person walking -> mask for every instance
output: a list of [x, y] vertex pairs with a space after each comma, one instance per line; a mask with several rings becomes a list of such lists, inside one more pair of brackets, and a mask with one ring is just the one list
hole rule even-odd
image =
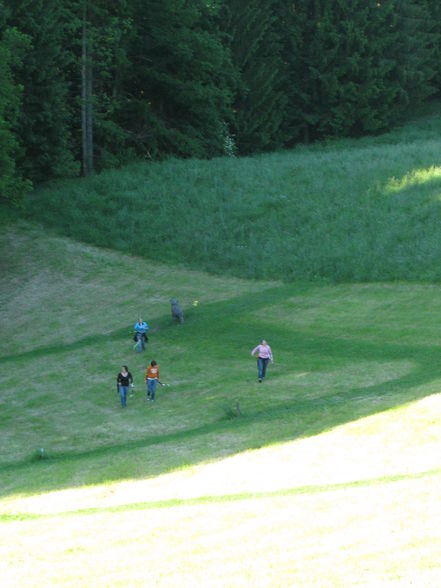
[[147, 340], [147, 334], [146, 334], [149, 329], [148, 324], [140, 317], [138, 321], [134, 326], [135, 335], [134, 338], [137, 343], [137, 348], [138, 352], [145, 350], [145, 344]]
[[250, 352], [253, 357], [257, 353], [258, 380], [261, 384], [265, 377], [268, 363], [270, 360], [273, 365], [273, 356], [271, 348], [267, 343], [265, 339], [262, 339], [259, 345], [258, 345]]
[[131, 374], [128, 370], [128, 366], [122, 366], [122, 370], [117, 376], [117, 385], [120, 396], [121, 404], [122, 408], [126, 408], [128, 389], [129, 391], [129, 386], [134, 387], [133, 378]]
[[155, 396], [157, 384], [160, 381], [159, 366], [155, 360], [152, 360], [145, 373], [145, 379], [147, 396], [147, 400], [151, 400], [152, 402], [155, 400]]

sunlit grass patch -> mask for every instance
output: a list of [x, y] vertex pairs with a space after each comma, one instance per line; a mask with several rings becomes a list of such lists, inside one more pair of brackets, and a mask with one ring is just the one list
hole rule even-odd
[[441, 182], [441, 167], [437, 166], [430, 166], [426, 168], [416, 169], [409, 172], [400, 178], [396, 178], [394, 177], [389, 180], [386, 185], [386, 193], [395, 193], [412, 187], [426, 184], [430, 182]]
[[[12, 521], [2, 525], [8, 530], [8, 540], [20, 549], [20, 557], [16, 549], [2, 553], [1, 573], [3, 579], [27, 583], [30, 567], [37, 584], [66, 585], [117, 585], [125, 581], [135, 585], [146, 585], [146, 565], [149, 570], [148, 581], [160, 586], [175, 584], [190, 586], [196, 581], [202, 585], [235, 586], [282, 586], [288, 583], [303, 586], [340, 585], [342, 574], [351, 585], [363, 582], [377, 585], [411, 581], [435, 587], [440, 573], [438, 556], [441, 545], [436, 520], [439, 516], [438, 475], [414, 480], [384, 481], [375, 485], [359, 485], [291, 495], [255, 496], [234, 500], [172, 505], [168, 508], [106, 511], [70, 517], [60, 516], [42, 520]], [[95, 530], [99, 528], [99, 542]]]

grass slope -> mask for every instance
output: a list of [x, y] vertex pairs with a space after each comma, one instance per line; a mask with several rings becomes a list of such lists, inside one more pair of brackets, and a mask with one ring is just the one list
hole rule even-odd
[[[441, 389], [439, 332], [440, 286], [424, 284], [284, 284], [280, 282], [251, 282], [172, 267], [48, 235], [23, 221], [1, 232], [0, 297], [2, 385], [0, 420], [0, 577], [3, 585], [124, 586], [314, 586], [408, 584], [438, 586], [441, 577], [439, 519]], [[258, 385], [250, 348], [264, 335], [273, 347], [276, 361], [264, 385]], [[147, 361], [155, 357], [170, 388], [160, 389], [154, 407], [144, 400], [142, 378]], [[129, 364], [137, 386], [125, 412], [119, 406], [114, 379], [122, 363]], [[152, 327], [147, 354], [134, 353], [130, 332], [139, 312]], [[178, 297], [185, 311], [184, 326], [171, 325], [169, 298]], [[47, 459], [37, 459], [40, 448], [44, 446]], [[235, 414], [236, 400], [243, 415]]]
[[164, 262], [179, 262], [196, 269], [257, 279], [312, 280], [324, 278], [337, 282], [382, 281], [387, 280], [440, 281], [441, 226], [441, 106], [436, 104], [432, 113], [385, 135], [359, 140], [335, 141], [309, 147], [301, 146], [291, 151], [238, 159], [220, 158], [209, 161], [173, 161], [141, 163], [86, 179], [58, 183], [37, 190], [26, 205], [26, 215], [63, 234], [93, 244]]

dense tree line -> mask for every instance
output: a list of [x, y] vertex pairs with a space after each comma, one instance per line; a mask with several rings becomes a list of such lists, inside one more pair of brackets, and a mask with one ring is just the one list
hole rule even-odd
[[435, 0], [223, 0], [0, 0], [0, 198], [14, 201], [33, 184], [49, 179], [88, 173], [139, 158], [159, 158], [169, 155], [204, 158], [222, 154], [245, 154], [276, 149], [331, 136], [346, 136], [377, 132], [391, 126], [407, 112], [441, 90], [441, 8]]

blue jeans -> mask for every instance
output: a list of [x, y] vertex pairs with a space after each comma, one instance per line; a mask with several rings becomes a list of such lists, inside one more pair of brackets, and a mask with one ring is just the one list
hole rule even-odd
[[129, 388], [130, 387], [126, 386], [119, 385], [119, 390], [121, 402], [121, 405], [123, 408], [126, 407], [127, 396]]
[[269, 361], [269, 358], [263, 358], [259, 357], [257, 360], [258, 372], [258, 378], [259, 380], [263, 380], [265, 378], [267, 366]]
[[136, 336], [137, 338], [137, 351], [140, 352], [143, 350], [145, 350], [145, 335], [141, 333], [138, 332]]
[[157, 379], [147, 379], [147, 397], [150, 397], [152, 401], [153, 399], [154, 401], [156, 391], [157, 383]]

